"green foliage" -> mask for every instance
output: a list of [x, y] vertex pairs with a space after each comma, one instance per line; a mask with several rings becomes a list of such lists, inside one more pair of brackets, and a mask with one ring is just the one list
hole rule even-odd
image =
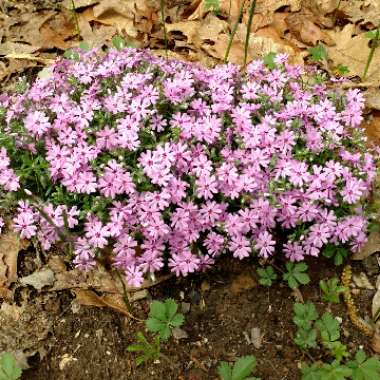
[[344, 293], [345, 289], [345, 287], [339, 285], [339, 279], [335, 277], [327, 280], [321, 280], [320, 283], [320, 289], [321, 289], [323, 293], [322, 298], [323, 301], [334, 303], [339, 303], [340, 301], [339, 297], [341, 293]]
[[378, 358], [371, 358], [367, 359], [364, 350], [359, 350], [355, 356], [355, 360], [350, 361], [346, 364], [352, 371], [352, 380], [380, 380], [380, 362]]
[[365, 37], [366, 37], [371, 40], [380, 40], [380, 36], [378, 36], [378, 27], [377, 29], [370, 31], [369, 31], [365, 33]]
[[63, 55], [64, 57], [64, 58], [76, 61], [80, 61], [80, 58], [79, 53], [71, 49], [69, 49], [65, 51]]
[[310, 278], [306, 272], [308, 268], [307, 264], [303, 263], [299, 263], [287, 262], [286, 265], [287, 273], [286, 271], [283, 275], [283, 279], [288, 282], [289, 287], [292, 289], [298, 288], [301, 284], [304, 285], [309, 283], [310, 282]]
[[294, 341], [300, 348], [305, 349], [313, 347], [316, 347], [317, 330], [313, 326], [313, 322], [318, 318], [318, 314], [313, 303], [309, 302], [304, 304], [302, 303], [295, 303], [293, 307], [294, 312], [294, 316], [293, 321], [296, 325], [298, 327]]
[[304, 304], [300, 303], [294, 303], [294, 316], [293, 320], [297, 327], [298, 327], [294, 341], [301, 349], [313, 348], [317, 346], [317, 330], [319, 331], [320, 341], [323, 347], [329, 350], [334, 359], [331, 363], [316, 362], [309, 366], [304, 363], [301, 368], [303, 380], [342, 380], [346, 379], [359, 380], [380, 380], [380, 361], [376, 358], [372, 358], [366, 359], [365, 353], [361, 350], [356, 353], [355, 359], [347, 362], [342, 361], [350, 355], [345, 345], [340, 342], [340, 324], [331, 314], [326, 312], [318, 320], [318, 314], [313, 303], [308, 302]]
[[302, 303], [295, 303], [293, 307], [294, 313], [295, 314], [293, 320], [297, 327], [304, 328], [311, 326], [311, 322], [314, 321], [318, 318], [318, 314], [316, 310], [315, 305], [311, 302], [309, 301], [304, 304]]
[[309, 48], [308, 51], [310, 54], [310, 59], [317, 62], [327, 59], [327, 52], [324, 46], [322, 45], [317, 45], [317, 46]]
[[257, 272], [260, 278], [259, 279], [259, 283], [264, 286], [268, 286], [268, 287], [272, 285], [273, 281], [275, 281], [277, 278], [278, 277], [272, 266], [268, 266], [265, 268], [259, 268], [258, 267]]
[[275, 65], [274, 58], [276, 57], [276, 53], [272, 52], [271, 52], [264, 56], [263, 61], [265, 65], [268, 69], [272, 70], [276, 68], [276, 63]]
[[326, 363], [317, 363], [310, 366], [304, 366], [302, 369], [302, 380], [342, 380], [346, 379], [350, 377], [352, 372], [349, 368], [344, 365], [342, 365], [337, 361], [335, 361], [330, 364]]
[[136, 358], [136, 365], [138, 366], [152, 360], [152, 361], [157, 360], [160, 356], [160, 335], [155, 336], [152, 342], [149, 342], [141, 332], [137, 332], [137, 341], [138, 343], [130, 345], [126, 348], [130, 352], [139, 352], [143, 353]]
[[117, 35], [112, 38], [112, 46], [119, 51], [121, 51], [127, 46], [126, 42], [124, 38], [118, 35]]
[[261, 380], [258, 378], [250, 376], [255, 369], [256, 365], [256, 358], [252, 355], [246, 356], [239, 358], [234, 364], [232, 368], [228, 362], [221, 362], [218, 368], [218, 374], [222, 380]]
[[360, 350], [355, 354], [355, 359], [344, 364], [343, 364], [338, 360], [334, 360], [331, 364], [327, 363], [316, 363], [310, 366], [302, 366], [302, 380], [342, 380], [346, 379], [359, 380], [380, 380], [380, 361], [375, 357], [367, 359], [364, 350]]
[[166, 302], [153, 301], [150, 307], [149, 317], [146, 321], [146, 325], [149, 331], [155, 333], [159, 333], [160, 338], [164, 340], [169, 339], [172, 334], [172, 328], [181, 326], [184, 322], [184, 318], [183, 314], [177, 313], [178, 306], [173, 299], [168, 299], [164, 301]]
[[22, 371], [20, 367], [12, 354], [8, 352], [5, 352], [0, 355], [0, 380], [16, 380], [20, 378], [22, 373]]
[[338, 247], [332, 244], [330, 244], [326, 246], [326, 247], [322, 252], [323, 256], [334, 259], [334, 263], [337, 267], [338, 266], [342, 265], [344, 261], [347, 257], [348, 256], [348, 252], [346, 248], [342, 247]]
[[318, 328], [320, 332], [322, 340], [323, 343], [333, 342], [339, 339], [340, 337], [340, 327], [339, 323], [331, 314], [326, 312], [322, 316], [319, 320], [317, 320], [315, 324]]
[[350, 71], [348, 67], [341, 64], [339, 64], [335, 66], [335, 70], [337, 74], [342, 75], [348, 74]]
[[220, 1], [218, 0], [205, 0], [204, 3], [204, 8], [209, 11], [211, 11], [217, 14], [218, 13], [220, 12]]

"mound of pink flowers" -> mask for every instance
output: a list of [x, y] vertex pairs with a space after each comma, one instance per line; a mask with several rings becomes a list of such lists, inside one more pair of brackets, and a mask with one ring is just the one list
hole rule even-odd
[[123, 271], [131, 285], [139, 286], [146, 275], [167, 267], [178, 276], [209, 268], [220, 254], [228, 252], [240, 260], [254, 254], [265, 258], [281, 255], [292, 261], [301, 261], [306, 256], [319, 256], [324, 249], [333, 247], [356, 251], [365, 243], [367, 231], [366, 200], [371, 190], [376, 171], [374, 155], [365, 149], [365, 140], [359, 128], [362, 119], [363, 97], [357, 89], [342, 93], [326, 89], [326, 85], [305, 76], [300, 67], [289, 65], [285, 55], [277, 55], [270, 70], [262, 61], [253, 61], [242, 74], [237, 66], [225, 65], [208, 69], [178, 61], [159, 58], [144, 50], [126, 49], [120, 52], [113, 49], [105, 54], [96, 51], [80, 52], [80, 61], [61, 59], [53, 65], [51, 77], [36, 80], [23, 94], [1, 95], [0, 100], [0, 198], [17, 205], [11, 227], [26, 239], [37, 239], [46, 250], [66, 236], [73, 246], [75, 266], [90, 270], [102, 255], [110, 255], [114, 266]]

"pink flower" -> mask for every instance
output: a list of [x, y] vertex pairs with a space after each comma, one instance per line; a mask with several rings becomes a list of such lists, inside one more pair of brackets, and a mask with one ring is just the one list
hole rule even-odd
[[255, 248], [259, 251], [259, 255], [265, 258], [267, 258], [271, 255], [272, 255], [275, 249], [274, 247], [275, 243], [276, 242], [272, 239], [272, 235], [270, 234], [266, 231], [264, 231], [258, 235], [258, 237], [256, 240]]
[[249, 256], [251, 251], [251, 248], [249, 240], [244, 236], [242, 235], [236, 235], [238, 236], [233, 236], [229, 245], [229, 250], [234, 254], [232, 255], [236, 258], [242, 259]]
[[13, 229], [20, 234], [21, 239], [29, 239], [34, 236], [36, 235], [37, 229], [36, 225], [35, 224], [35, 217], [32, 211], [26, 210], [27, 211], [22, 211], [18, 213], [18, 214], [13, 220]]

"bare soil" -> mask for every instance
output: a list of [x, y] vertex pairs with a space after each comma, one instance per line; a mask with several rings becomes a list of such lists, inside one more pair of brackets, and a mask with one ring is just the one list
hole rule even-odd
[[[31, 369], [24, 372], [22, 380], [43, 380], [47, 379], [62, 380], [100, 379], [167, 380], [196, 380], [217, 379], [216, 368], [220, 360], [233, 361], [241, 355], [254, 354], [258, 363], [255, 375], [265, 380], [300, 380], [299, 367], [302, 361], [309, 361], [293, 342], [295, 327], [292, 321], [292, 311], [295, 297], [285, 283], [277, 283], [269, 288], [258, 285], [253, 263], [249, 261], [238, 262], [225, 257], [212, 271], [203, 275], [180, 279], [170, 279], [150, 291], [153, 299], [174, 298], [186, 312], [190, 305], [183, 328], [189, 336], [180, 340], [172, 339], [162, 346], [162, 351], [169, 359], [136, 368], [133, 354], [127, 352], [128, 345], [133, 343], [136, 331], [145, 331], [144, 323], [129, 319], [112, 311], [82, 306], [78, 308], [69, 292], [57, 294], [60, 305], [52, 330], [53, 348], [41, 362], [36, 357]], [[341, 268], [337, 268], [328, 260], [309, 261], [312, 284], [301, 288], [302, 299], [314, 302], [321, 314], [330, 307], [321, 300], [318, 280], [341, 275]], [[350, 323], [345, 306], [343, 302], [330, 308], [334, 315], [342, 318], [342, 339], [354, 353], [362, 344], [369, 353], [368, 339]], [[362, 317], [369, 313], [368, 306], [374, 291], [361, 290], [356, 299]], [[243, 335], [255, 327], [259, 328], [263, 335], [261, 347], [256, 349]], [[134, 304], [134, 313], [137, 317], [146, 318], [150, 300], [144, 300]], [[315, 360], [328, 360], [321, 350], [310, 351]], [[360, 264], [355, 264], [354, 271], [359, 272], [363, 269]]]

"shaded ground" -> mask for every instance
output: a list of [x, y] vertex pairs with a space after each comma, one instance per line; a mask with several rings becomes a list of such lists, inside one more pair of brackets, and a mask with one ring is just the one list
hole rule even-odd
[[[143, 323], [134, 321], [107, 310], [85, 307], [77, 307], [68, 293], [61, 294], [59, 311], [61, 315], [54, 323], [52, 330], [53, 348], [41, 363], [36, 359], [33, 367], [25, 372], [22, 379], [27, 380], [53, 379], [58, 380], [104, 379], [119, 380], [126, 379], [143, 380], [150, 379], [203, 380], [216, 378], [216, 366], [222, 360], [233, 361], [236, 357], [247, 354], [255, 354], [258, 363], [256, 375], [265, 380], [300, 380], [298, 367], [301, 361], [308, 360], [292, 342], [295, 330], [292, 320], [292, 310], [294, 298], [289, 288], [283, 284], [277, 284], [268, 289], [257, 285], [252, 262], [237, 262], [226, 258], [214, 270], [200, 277], [167, 281], [151, 291], [153, 299], [172, 297], [185, 308], [190, 304], [190, 311], [186, 315], [186, 322], [183, 328], [190, 336], [180, 341], [172, 340], [163, 347], [163, 352], [170, 358], [170, 362], [152, 363], [136, 369], [132, 354], [127, 352], [127, 346], [132, 343], [136, 332], [144, 329]], [[304, 300], [313, 301], [320, 312], [325, 311], [328, 306], [320, 301], [319, 279], [340, 275], [341, 268], [336, 269], [331, 263], [323, 260], [310, 262], [312, 284], [301, 289]], [[355, 329], [347, 318], [345, 304], [333, 305], [332, 312], [343, 319], [342, 339], [354, 352], [362, 344], [369, 353], [368, 339]], [[248, 332], [254, 327], [258, 327], [264, 335], [260, 349], [248, 344], [243, 332]], [[373, 292], [368, 290], [361, 290], [357, 300], [362, 317], [369, 312], [364, 305], [369, 305]], [[145, 300], [135, 304], [135, 314], [142, 318], [146, 317], [150, 301]], [[319, 351], [311, 352], [315, 360], [324, 359]], [[361, 269], [358, 264], [356, 271]]]

